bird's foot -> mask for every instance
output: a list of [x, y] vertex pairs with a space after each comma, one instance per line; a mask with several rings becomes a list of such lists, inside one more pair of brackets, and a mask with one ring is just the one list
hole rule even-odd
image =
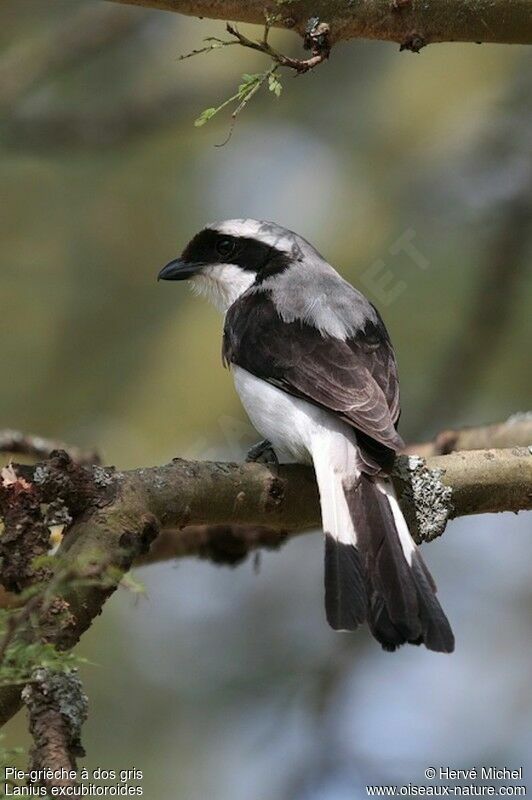
[[268, 440], [263, 440], [251, 447], [246, 456], [246, 462], [256, 462], [278, 466], [279, 462], [276, 454], [270, 441]]

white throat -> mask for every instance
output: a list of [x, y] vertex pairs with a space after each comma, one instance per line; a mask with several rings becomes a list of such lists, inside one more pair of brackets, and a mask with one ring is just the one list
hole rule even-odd
[[192, 290], [197, 294], [204, 295], [219, 310], [223, 313], [252, 285], [256, 276], [254, 272], [245, 270], [238, 266], [230, 264], [216, 264], [205, 268], [196, 276], [189, 281]]

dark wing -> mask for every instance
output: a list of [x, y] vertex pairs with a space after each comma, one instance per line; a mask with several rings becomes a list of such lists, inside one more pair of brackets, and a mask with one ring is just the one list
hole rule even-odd
[[284, 322], [277, 312], [269, 294], [263, 291], [244, 295], [232, 305], [227, 314], [224, 331], [223, 357], [226, 363], [234, 363], [292, 395], [299, 397], [334, 412], [364, 435], [390, 451], [397, 451], [404, 446], [395, 426], [400, 414], [397, 369], [393, 350], [383, 324], [378, 317], [376, 323], [368, 318], [368, 324], [357, 335], [346, 341], [322, 335], [316, 328], [302, 321]]

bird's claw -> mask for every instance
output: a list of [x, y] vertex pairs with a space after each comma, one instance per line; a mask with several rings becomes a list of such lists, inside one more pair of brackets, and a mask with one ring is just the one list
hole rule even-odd
[[251, 447], [246, 456], [246, 462], [256, 462], [278, 466], [279, 462], [276, 454], [270, 441], [268, 440], [263, 440]]

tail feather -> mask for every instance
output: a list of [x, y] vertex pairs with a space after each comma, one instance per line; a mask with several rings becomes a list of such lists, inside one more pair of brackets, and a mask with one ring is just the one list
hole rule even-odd
[[313, 451], [313, 459], [319, 488], [325, 537], [325, 604], [327, 620], [334, 630], [354, 630], [367, 619], [371, 632], [385, 649], [392, 651], [404, 643], [423, 644], [432, 651], [451, 652], [454, 648], [454, 638], [448, 621], [436, 597], [435, 584], [410, 534], [390, 482], [382, 478], [370, 476], [363, 472], [356, 445], [343, 435], [329, 436], [317, 439]]
[[423, 641], [428, 649], [438, 652], [452, 652], [454, 648], [454, 636], [448, 620], [436, 596], [436, 588], [433, 580], [420, 553], [416, 550], [412, 563], [412, 570], [418, 593], [418, 598], [420, 610], [420, 617], [423, 629]]
[[369, 624], [373, 634], [386, 649], [393, 649], [405, 642], [420, 642], [422, 634], [417, 591], [397, 533], [391, 507], [385, 494], [378, 490], [374, 482], [365, 475], [361, 475], [354, 487], [345, 487], [346, 497], [357, 534], [360, 548], [365, 558], [366, 580], [370, 611]]
[[[379, 642], [384, 650], [392, 652], [408, 640], [403, 629], [396, 623], [392, 622], [383, 598], [379, 595], [370, 589], [372, 599], [371, 600], [369, 616], [368, 620], [371, 633]], [[421, 643], [417, 641], [412, 643]]]
[[418, 600], [420, 618], [423, 630], [423, 636], [422, 640], [429, 649], [441, 652], [451, 652], [454, 648], [454, 635], [447, 619], [436, 597], [437, 588], [433, 578], [410, 534], [409, 530], [396, 498], [391, 482], [377, 479], [376, 484], [378, 489], [383, 492], [386, 496], [391, 508], [396, 530], [406, 559], [411, 569], [411, 574], [415, 584]]
[[403, 643], [424, 644], [429, 649], [441, 652], [451, 652], [454, 648], [454, 638], [448, 621], [436, 597], [436, 587], [419, 551], [411, 538], [390, 485], [362, 475], [354, 488], [346, 489], [346, 497], [358, 536], [360, 548], [365, 558], [367, 590], [369, 597], [368, 621], [373, 634], [386, 650], [394, 650]]
[[367, 619], [367, 599], [366, 595], [363, 565], [357, 548], [352, 544], [346, 544], [339, 542], [331, 533], [325, 533], [325, 605], [327, 621], [334, 630], [352, 631]]
[[342, 478], [344, 474], [358, 474], [356, 449], [344, 436], [339, 435], [335, 438], [329, 436], [321, 438], [316, 442], [313, 455], [320, 496], [323, 526], [325, 534], [325, 605], [327, 621], [334, 630], [353, 631], [367, 619], [367, 595], [364, 575], [365, 571], [358, 547], [352, 519], [343, 489]]

